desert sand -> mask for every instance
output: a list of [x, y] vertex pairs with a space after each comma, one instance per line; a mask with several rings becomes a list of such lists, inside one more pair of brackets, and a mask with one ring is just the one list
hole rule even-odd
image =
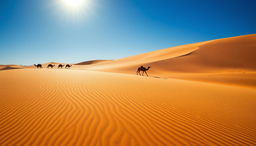
[[93, 66], [89, 69], [96, 69], [106, 71], [133, 72], [140, 65], [149, 65], [154, 68], [154, 72], [159, 73], [164, 72], [192, 72], [196, 73], [201, 72], [207, 73], [211, 72], [230, 71], [249, 71], [254, 70], [255, 72], [256, 66], [255, 58], [256, 50], [256, 34], [247, 35], [221, 39], [191, 44], [158, 50], [151, 52], [125, 58], [120, 59], [102, 64]]
[[97, 64], [107, 63], [108, 61], [108, 63], [112, 61], [113, 60], [89, 60], [91, 61], [86, 61], [75, 64], [76, 65], [97, 65], [95, 64], [99, 65]]
[[231, 86], [174, 79], [167, 79], [151, 78], [115, 73], [108, 73], [92, 71], [76, 70], [40, 69], [19, 69], [19, 70], [0, 71], [1, 88], [0, 97], [0, 145], [92, 145], [172, 145], [176, 144], [187, 145], [212, 145], [216, 144], [223, 145], [252, 145], [256, 144], [256, 118], [255, 114], [256, 108], [256, 90], [252, 88]]
[[[174, 47], [111, 61], [98, 60], [82, 62], [77, 65], [73, 65], [71, 69], [47, 69], [45, 63], [42, 69], [37, 69], [33, 67], [22, 67], [9, 69], [8, 66], [0, 66], [4, 69], [0, 71], [0, 145], [256, 145], [256, 89], [256, 63], [254, 59], [256, 51], [256, 34], [215, 40]], [[135, 75], [137, 69], [139, 65], [152, 66], [148, 71], [149, 77]]]
[[20, 69], [25, 68], [23, 66], [19, 65], [0, 65], [0, 71], [3, 70], [7, 70], [16, 69]]
[[142, 65], [147, 66], [151, 66], [149, 72], [152, 76], [166, 78], [174, 78], [199, 81], [206, 81], [226, 84], [256, 86], [256, 63], [255, 59], [256, 49], [256, 34], [250, 34], [252, 35], [247, 35], [235, 37], [220, 39], [197, 43], [174, 47], [154, 51], [129, 57], [116, 60], [109, 62], [83, 67], [92, 70], [122, 73], [135, 74], [137, 68]]

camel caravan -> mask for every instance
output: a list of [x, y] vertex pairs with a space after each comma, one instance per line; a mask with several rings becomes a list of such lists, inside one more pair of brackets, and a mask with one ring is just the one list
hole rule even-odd
[[[73, 66], [69, 64], [64, 65], [66, 64], [59, 64], [58, 67], [58, 69], [63, 69], [61, 68], [69, 69]], [[42, 64], [35, 64], [33, 65], [37, 68], [43, 68]], [[49, 64], [48, 63], [47, 68], [53, 68], [56, 66], [53, 64]]]
[[[148, 76], [147, 72], [150, 68], [150, 66], [147, 67], [147, 68], [143, 66], [139, 66], [141, 67], [138, 67], [136, 74], [142, 76], [144, 76], [145, 73], [147, 77]], [[69, 69], [73, 66], [69, 64], [64, 65], [66, 64], [60, 64], [56, 67], [59, 69], [66, 68], [64, 69]], [[43, 68], [42, 64], [35, 64], [33, 65], [37, 68]], [[48, 63], [47, 68], [53, 68], [56, 66], [53, 64], [49, 64]]]

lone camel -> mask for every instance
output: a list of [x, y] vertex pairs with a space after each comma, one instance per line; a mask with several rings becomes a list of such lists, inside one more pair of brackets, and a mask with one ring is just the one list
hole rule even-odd
[[[150, 67], [149, 65], [146, 69], [144, 66], [140, 66], [137, 70], [137, 75], [141, 75], [144, 76], [144, 72], [148, 77], [147, 71], [151, 68]], [[140, 73], [142, 70], [142, 74]]]
[[42, 68], [42, 64], [35, 64], [33, 65], [37, 68]]
[[47, 68], [52, 68], [56, 65], [51, 64], [48, 64]]

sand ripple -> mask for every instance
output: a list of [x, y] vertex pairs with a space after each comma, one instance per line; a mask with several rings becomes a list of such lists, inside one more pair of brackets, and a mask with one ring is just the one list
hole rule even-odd
[[[226, 124], [222, 118], [209, 118], [200, 114], [186, 110], [174, 102], [171, 96], [176, 96], [167, 85], [173, 84], [173, 82], [165, 81], [161, 81], [161, 79], [149, 79], [124, 75], [92, 72], [74, 71], [55, 71], [19, 70], [15, 71], [5, 71], [1, 72], [1, 92], [0, 97], [2, 102], [0, 106], [0, 145], [256, 145], [256, 127], [248, 126], [243, 123]], [[256, 95], [254, 91], [250, 89], [245, 96]], [[228, 92], [223, 91], [223, 95], [229, 96]], [[169, 96], [171, 101], [169, 102], [164, 102]], [[188, 102], [189, 99], [184, 98], [184, 102]], [[230, 91], [234, 88], [227, 88], [226, 90]], [[215, 115], [222, 114], [214, 111]], [[204, 110], [209, 110], [206, 106]]]

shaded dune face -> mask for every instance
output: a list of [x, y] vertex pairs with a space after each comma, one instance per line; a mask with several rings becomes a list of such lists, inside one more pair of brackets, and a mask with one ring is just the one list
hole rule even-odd
[[[152, 65], [157, 66], [159, 65], [166, 70], [175, 71], [199, 72], [201, 71], [205, 72], [209, 71], [232, 70], [255, 70], [256, 68], [255, 56], [256, 52], [256, 38], [255, 34], [250, 36], [246, 36], [234, 38], [225, 39], [213, 41], [205, 44], [201, 46], [196, 50], [182, 56], [177, 57], [162, 61], [152, 63]], [[167, 66], [164, 68], [164, 63]]]
[[7, 70], [16, 69], [20, 69], [25, 68], [23, 66], [15, 65], [0, 65], [0, 71]]
[[[198, 58], [201, 58], [201, 63], [204, 62], [208, 66], [218, 67], [223, 68], [234, 68], [251, 69], [255, 70], [256, 68], [255, 56], [256, 54], [256, 35], [250, 35], [252, 36], [247, 36], [235, 38], [225, 39], [221, 41], [217, 41], [201, 46], [199, 50], [195, 52], [195, 56], [194, 56], [196, 59], [196, 54], [198, 54]], [[193, 61], [191, 60], [193, 59], [189, 60], [187, 61]]]
[[132, 71], [136, 68], [141, 65], [147, 65], [151, 63], [172, 58], [186, 54], [191, 52], [197, 49], [199, 44], [205, 44], [203, 43], [194, 43], [196, 44], [191, 44], [177, 47], [164, 49], [138, 55], [120, 59], [102, 64], [96, 65], [90, 67], [88, 68], [94, 70], [113, 71]]
[[86, 61], [75, 64], [76, 65], [91, 65], [104, 63], [113, 61], [111, 60], [89, 60], [91, 61]]
[[256, 145], [256, 139], [255, 114], [256, 92], [254, 89], [233, 87], [177, 80], [173, 79], [166, 80], [162, 79], [146, 78], [122, 74], [97, 72], [76, 70], [48, 70], [50, 69], [30, 70], [18, 70], [4, 71], [0, 72], [0, 145]]
[[256, 52], [256, 36], [254, 33], [253, 35], [249, 35], [230, 38], [222, 39], [187, 45], [170, 48], [151, 52], [122, 59], [114, 61], [108, 64], [100, 65], [92, 67], [91, 69], [109, 71], [130, 72], [140, 65], [148, 65], [153, 67], [155, 72], [215, 72], [224, 71], [251, 70], [255, 70], [256, 68], [255, 56]]

